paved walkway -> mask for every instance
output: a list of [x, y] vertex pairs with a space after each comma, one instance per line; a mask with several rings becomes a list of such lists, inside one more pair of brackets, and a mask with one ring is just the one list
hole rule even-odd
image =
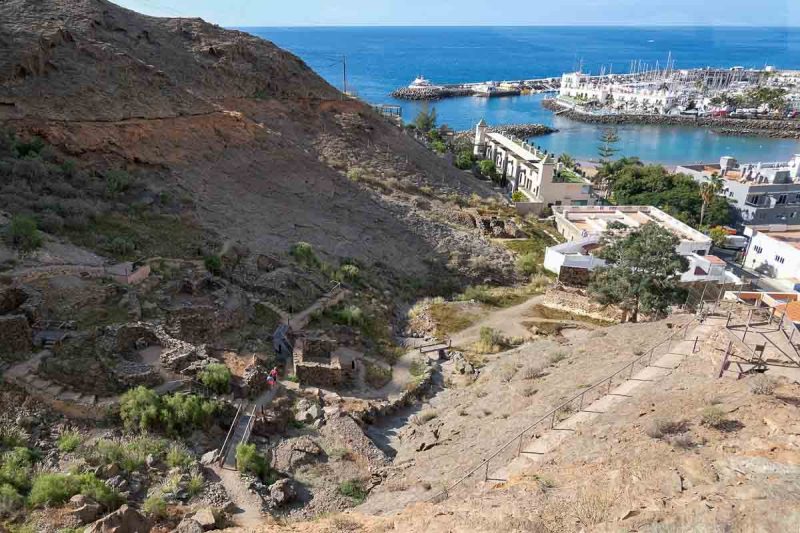
[[[673, 343], [669, 352], [639, 371], [581, 410], [556, 423], [554, 429], [549, 429], [549, 423], [543, 422], [541, 427], [531, 429], [531, 436], [539, 435], [539, 438], [525, 437], [520, 448], [521, 453], [507, 464], [502, 466], [490, 464], [488, 477], [490, 482], [504, 482], [527, 471], [533, 465], [546, 460], [548, 454], [558, 448], [559, 445], [571, 436], [578, 426], [590, 423], [601, 415], [609, 412], [632, 396], [645, 394], [651, 384], [671, 374], [693, 350], [695, 337], [699, 337], [701, 342], [711, 334], [719, 325], [703, 324], [696, 326], [687, 333], [686, 339]], [[515, 454], [518, 448], [512, 444], [510, 453]], [[498, 462], [502, 462], [501, 456], [497, 458]]]

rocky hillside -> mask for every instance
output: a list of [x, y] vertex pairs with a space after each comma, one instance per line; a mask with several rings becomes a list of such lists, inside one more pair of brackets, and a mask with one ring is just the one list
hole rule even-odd
[[[37, 135], [56, 150], [55, 162], [97, 172], [124, 171], [154, 190], [171, 194], [205, 232], [207, 242], [239, 241], [259, 253], [283, 254], [293, 242], [308, 241], [329, 257], [351, 257], [371, 264], [379, 263], [404, 276], [421, 277], [444, 270], [454, 250], [466, 256], [488, 256], [481, 269], [461, 269], [474, 279], [503, 278], [509, 274], [498, 267], [502, 254], [470, 228], [453, 224], [450, 212], [459, 209], [455, 202], [474, 192], [486, 197], [489, 188], [435, 156], [363, 103], [347, 99], [308, 68], [300, 59], [261, 39], [194, 19], [149, 18], [102, 0], [8, 0], [0, 8], [0, 125], [24, 140]], [[14, 213], [22, 208], [5, 200], [0, 207]], [[11, 167], [3, 167], [11, 182], [19, 178]], [[18, 190], [4, 190], [6, 199], [19, 194]], [[58, 191], [38, 191], [58, 198]]]

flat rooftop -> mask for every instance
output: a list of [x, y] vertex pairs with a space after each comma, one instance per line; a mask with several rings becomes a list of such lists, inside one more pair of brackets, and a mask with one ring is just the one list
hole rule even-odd
[[535, 153], [523, 147], [522, 145], [500, 133], [488, 133], [487, 136], [492, 140], [496, 142], [515, 154], [519, 157], [531, 163], [536, 163], [542, 160], [544, 158], [539, 154]]
[[793, 226], [789, 226], [784, 229], [777, 227], [771, 226], [764, 227], [754, 226], [758, 233], [766, 235], [780, 242], [790, 245], [797, 249], [800, 249], [800, 227]]
[[652, 222], [670, 231], [682, 240], [701, 242], [709, 242], [710, 238], [657, 208], [650, 206], [554, 206], [553, 211], [556, 216], [562, 218], [572, 225], [579, 231], [587, 235], [598, 235], [604, 233], [612, 223], [622, 224], [629, 228], [637, 228]]

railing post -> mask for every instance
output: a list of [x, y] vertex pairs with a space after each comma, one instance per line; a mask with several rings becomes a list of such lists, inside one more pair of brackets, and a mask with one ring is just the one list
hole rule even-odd
[[771, 307], [768, 321], [768, 325], [771, 325], [773, 320], [775, 311], [775, 307]]
[[694, 341], [692, 352], [692, 354], [696, 353], [696, 347], [699, 339], [699, 335], [698, 337], [697, 335]]
[[748, 325], [746, 325], [746, 327], [743, 333], [742, 341], [744, 344], [745, 339], [749, 329], [749, 322], [748, 320]]
[[579, 408], [578, 412], [581, 412], [582, 410], [583, 402], [584, 400], [585, 390], [580, 396], [579, 404]]
[[555, 424], [555, 421], [557, 410], [554, 410], [551, 419], [551, 429], [553, 429]]
[[729, 311], [727, 315], [726, 324], [726, 328], [728, 328], [729, 327], [732, 311]]
[[753, 313], [753, 309], [751, 308], [748, 312], [748, 314], [746, 326], [749, 327], [751, 320], [752, 315]]
[[607, 394], [610, 394], [612, 382], [612, 377], [609, 377], [608, 383], [608, 387]]
[[633, 378], [632, 377], [633, 371], [635, 365], [635, 361], [631, 363], [630, 368], [629, 379]]
[[790, 320], [790, 322], [792, 329], [791, 333], [789, 337], [789, 343], [792, 344], [792, 339], [794, 334], [797, 329], [797, 328]]
[[485, 464], [485, 474], [484, 481], [488, 481], [489, 462], [488, 458]]
[[520, 433], [519, 442], [517, 456], [521, 456], [522, 440], [524, 433], [524, 431], [521, 435]]

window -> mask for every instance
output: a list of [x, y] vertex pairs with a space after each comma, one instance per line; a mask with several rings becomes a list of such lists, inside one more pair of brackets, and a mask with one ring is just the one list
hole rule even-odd
[[784, 258], [778, 255], [776, 255], [775, 258], [776, 262], [781, 263], [779, 264], [784, 264]]
[[781, 205], [786, 203], [787, 199], [787, 195], [783, 194], [782, 194], [778, 196], [776, 203], [776, 205]]
[[761, 254], [763, 252], [763, 248], [757, 245], [753, 247], [753, 248], [757, 254]]

